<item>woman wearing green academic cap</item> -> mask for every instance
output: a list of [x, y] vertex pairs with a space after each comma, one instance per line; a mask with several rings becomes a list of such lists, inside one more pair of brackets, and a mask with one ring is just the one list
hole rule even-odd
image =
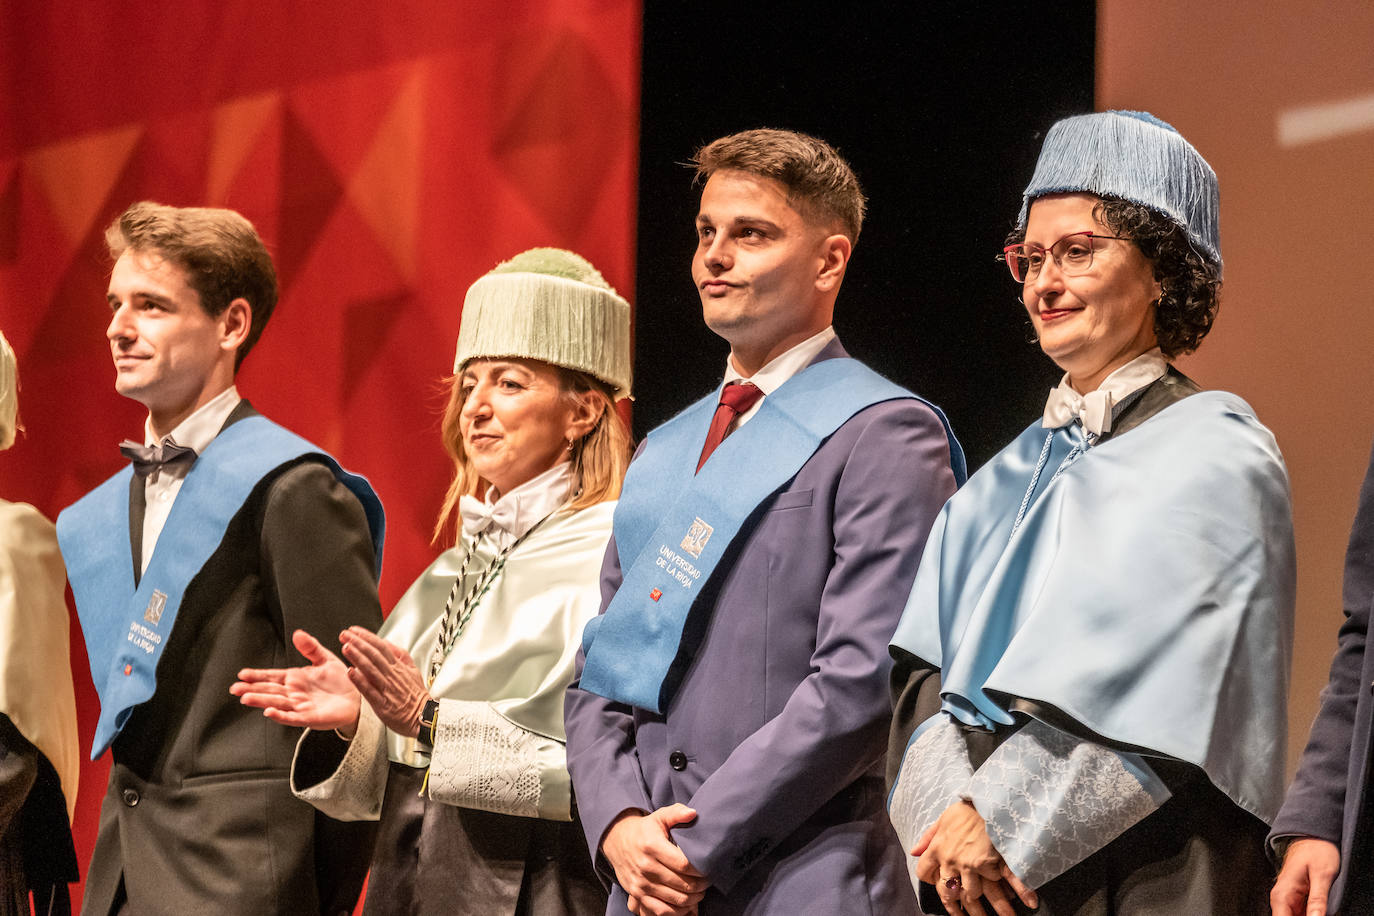
[[404, 595], [377, 635], [356, 626], [342, 633], [342, 662], [310, 635], [297, 631], [294, 642], [311, 664], [302, 668], [242, 671], [232, 691], [282, 724], [307, 726], [292, 769], [296, 794], [337, 819], [381, 819], [364, 910], [369, 914], [588, 914], [605, 912], [606, 891], [595, 874], [576, 815], [564, 753], [563, 702], [584, 625], [599, 609], [598, 574], [629, 453], [629, 435], [613, 406], [630, 388], [629, 305], [578, 255], [555, 249], [534, 249], [505, 262], [473, 284], [466, 297], [442, 436], [456, 470], [435, 529], [437, 539], [458, 528], [458, 545], [440, 555]]
[[1210, 331], [1221, 285], [1218, 188], [1214, 170], [1176, 130], [1146, 113], [1114, 111], [1065, 119], [1050, 129], [1004, 257], [1042, 349], [1065, 373], [1040, 418], [969, 480], [937, 518], [893, 647], [897, 707], [889, 764], [893, 785], [889, 806], [926, 912], [1075, 914], [1265, 913], [1272, 874], [1262, 844], [1283, 789], [1287, 688], [1295, 577], [1288, 481], [1274, 438], [1239, 396], [1201, 389], [1171, 365]]

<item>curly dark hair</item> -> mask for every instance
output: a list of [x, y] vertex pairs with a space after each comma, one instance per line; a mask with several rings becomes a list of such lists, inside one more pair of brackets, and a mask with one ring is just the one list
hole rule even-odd
[[[1182, 226], [1157, 210], [1112, 196], [1103, 196], [1094, 209], [1094, 217], [1114, 233], [1131, 239], [1151, 264], [1154, 278], [1163, 290], [1156, 305], [1155, 334], [1163, 355], [1169, 359], [1194, 351], [1212, 327], [1220, 304], [1221, 265], [1210, 260], [1192, 244]], [[1025, 240], [1025, 227], [1018, 227], [1008, 235], [1006, 244], [1017, 244]]]

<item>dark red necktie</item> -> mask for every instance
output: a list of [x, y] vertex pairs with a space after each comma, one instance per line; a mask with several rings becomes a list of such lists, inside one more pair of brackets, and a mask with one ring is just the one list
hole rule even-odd
[[698, 472], [712, 453], [724, 439], [731, 424], [737, 417], [746, 412], [763, 396], [762, 390], [749, 382], [732, 382], [722, 389], [720, 400], [709, 428], [708, 433], [697, 467]]

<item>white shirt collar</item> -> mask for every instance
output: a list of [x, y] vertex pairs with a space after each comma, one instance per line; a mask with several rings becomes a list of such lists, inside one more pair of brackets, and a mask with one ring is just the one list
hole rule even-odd
[[1095, 437], [1111, 430], [1112, 408], [1130, 395], [1163, 377], [1169, 368], [1159, 347], [1138, 356], [1109, 374], [1094, 391], [1081, 395], [1072, 387], [1067, 372], [1056, 388], [1050, 390], [1045, 409], [1042, 424], [1043, 428], [1058, 428], [1076, 420]]
[[[194, 449], [198, 454], [202, 453], [220, 431], [229, 416], [238, 405], [241, 399], [235, 385], [231, 386], [199, 408], [174, 428], [162, 441], [171, 439], [178, 445]], [[145, 422], [144, 445], [151, 447], [161, 443], [152, 430], [150, 416]]]
[[527, 533], [532, 527], [568, 501], [574, 483], [571, 462], [564, 461], [493, 500], [491, 487], [482, 501], [467, 495], [460, 498], [460, 510], [465, 535], [474, 536], [489, 529], [502, 547]]
[[[758, 387], [766, 397], [811, 363], [815, 358], [836, 336], [832, 326], [794, 346], [773, 359], [746, 381]], [[749, 409], [736, 418], [730, 429], [736, 429], [751, 419], [761, 408], [765, 398], [759, 398]], [[724, 380], [725, 384], [745, 379], [734, 367], [733, 358], [728, 358]]]
[[[751, 376], [746, 379], [762, 390], [765, 396], [770, 394], [812, 362], [815, 358], [836, 336], [832, 326], [828, 326], [824, 330], [801, 342], [776, 357]], [[724, 380], [726, 384], [747, 378], [735, 369], [733, 358], [728, 358]]]

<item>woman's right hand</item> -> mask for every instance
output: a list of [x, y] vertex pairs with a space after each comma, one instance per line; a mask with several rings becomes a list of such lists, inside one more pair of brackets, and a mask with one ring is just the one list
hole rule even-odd
[[349, 739], [356, 731], [361, 699], [348, 677], [346, 665], [312, 636], [299, 628], [292, 635], [293, 646], [311, 663], [307, 666], [279, 669], [243, 669], [238, 672], [239, 680], [230, 687], [230, 693], [238, 697], [243, 705], [262, 709], [267, 717], [284, 725], [322, 730], [335, 729]]
[[918, 857], [916, 872], [920, 880], [933, 885], [951, 916], [989, 916], [985, 903], [999, 916], [1014, 916], [1013, 898], [1018, 897], [1028, 908], [1038, 908], [1038, 896], [1016, 876], [1002, 859], [988, 836], [984, 820], [969, 801], [960, 801], [950, 806], [926, 832], [909, 854]]

